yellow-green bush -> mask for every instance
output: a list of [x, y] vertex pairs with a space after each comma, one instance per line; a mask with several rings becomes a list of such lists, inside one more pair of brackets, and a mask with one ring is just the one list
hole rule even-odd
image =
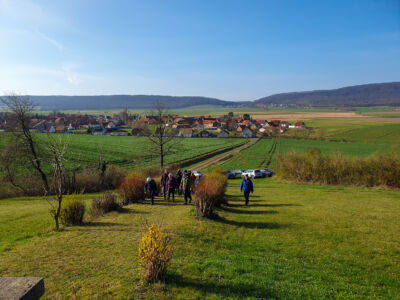
[[381, 186], [395, 188], [400, 188], [400, 155], [397, 153], [380, 153], [372, 155], [368, 157], [345, 157], [339, 152], [323, 156], [317, 148], [310, 148], [306, 153], [300, 154], [291, 152], [278, 158], [278, 173], [281, 179], [299, 182], [310, 182], [324, 184], [342, 185], [373, 186]]
[[147, 227], [147, 231], [142, 238], [139, 245], [139, 263], [143, 273], [143, 277], [146, 282], [152, 282], [165, 279], [165, 277], [168, 265], [172, 257], [173, 249], [171, 243], [171, 236], [163, 231], [160, 225], [153, 224]]
[[61, 223], [66, 226], [77, 225], [83, 224], [83, 220], [86, 208], [85, 203], [80, 199], [74, 197], [69, 199], [65, 199], [62, 205], [60, 216]]

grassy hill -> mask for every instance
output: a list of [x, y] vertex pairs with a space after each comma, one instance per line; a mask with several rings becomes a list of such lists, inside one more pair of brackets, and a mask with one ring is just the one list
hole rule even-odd
[[[52, 221], [48, 212], [49, 206], [45, 200], [38, 198], [0, 200], [0, 275], [5, 276], [41, 276], [45, 277], [46, 293], [44, 299], [71, 298], [83, 298], [122, 299], [131, 298], [154, 299], [245, 299], [275, 298], [293, 299], [308, 298], [319, 299], [334, 298], [359, 299], [396, 298], [400, 293], [398, 281], [400, 254], [400, 229], [398, 192], [364, 188], [336, 187], [290, 184], [255, 179], [255, 192], [251, 198], [249, 207], [244, 207], [238, 180], [229, 181], [228, 193], [230, 205], [218, 211], [220, 218], [216, 220], [198, 220], [193, 216], [191, 207], [182, 205], [181, 196], [175, 205], [168, 205], [157, 198], [155, 207], [145, 204], [135, 204], [128, 206], [121, 212], [114, 212], [79, 227], [68, 228], [58, 233], [51, 231]], [[161, 222], [173, 236], [175, 251], [165, 285], [141, 286], [139, 280], [137, 249], [143, 228], [144, 220]], [[88, 202], [96, 195], [83, 195]]]

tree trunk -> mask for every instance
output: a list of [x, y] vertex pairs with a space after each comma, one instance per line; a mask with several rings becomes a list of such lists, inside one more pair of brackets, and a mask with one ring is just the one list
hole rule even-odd
[[61, 211], [62, 198], [62, 194], [61, 197], [59, 194], [58, 199], [58, 205], [57, 210], [54, 217], [55, 219], [56, 230], [58, 231], [59, 229], [59, 219]]

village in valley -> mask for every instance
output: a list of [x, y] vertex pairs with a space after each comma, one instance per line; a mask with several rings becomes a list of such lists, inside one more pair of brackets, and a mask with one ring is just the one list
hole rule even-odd
[[[305, 122], [299, 121], [290, 123], [283, 120], [267, 120], [253, 119], [250, 114], [244, 114], [240, 116], [236, 116], [231, 112], [226, 115], [219, 117], [213, 117], [209, 115], [201, 116], [187, 116], [171, 115], [163, 117], [161, 121], [170, 129], [173, 136], [186, 138], [199, 137], [207, 138], [212, 137], [226, 138], [231, 137], [239, 137], [250, 138], [260, 136], [268, 136], [285, 133], [288, 129], [306, 129]], [[48, 114], [36, 114], [30, 121], [30, 129], [40, 133], [75, 133], [99, 135], [124, 136], [144, 136], [152, 134], [152, 127], [156, 124], [160, 123], [159, 116], [132, 114], [125, 110], [112, 116], [106, 115], [70, 114], [55, 112]], [[0, 113], [0, 131], [7, 131], [7, 113]]]

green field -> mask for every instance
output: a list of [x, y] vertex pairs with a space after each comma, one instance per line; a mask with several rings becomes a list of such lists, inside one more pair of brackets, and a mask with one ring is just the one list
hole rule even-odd
[[[171, 113], [181, 115], [189, 116], [210, 115], [217, 116], [226, 114], [229, 112], [233, 112], [238, 115], [251, 112], [255, 114], [288, 114], [310, 112], [331, 112], [350, 111], [354, 111], [365, 114], [384, 112], [389, 112], [399, 110], [395, 107], [380, 106], [374, 107], [358, 107], [352, 108], [318, 107], [300, 108], [270, 107], [266, 108], [254, 107], [235, 107], [211, 105], [201, 105], [195, 106], [175, 109], [171, 109]], [[123, 110], [121, 109], [110, 109], [108, 110], [63, 110], [62, 113], [73, 114], [77, 113], [80, 114], [103, 115], [110, 115], [117, 114]], [[151, 109], [129, 109], [129, 113], [134, 114], [146, 114], [150, 113]], [[52, 111], [38, 111], [34, 113], [47, 114], [52, 113]]]
[[262, 138], [257, 143], [235, 155], [220, 166], [218, 166], [227, 170], [242, 169], [250, 169], [259, 168], [262, 163], [264, 162], [271, 147], [273, 143], [273, 139], [267, 138]]
[[400, 123], [389, 123], [375, 122], [355, 121], [329, 120], [308, 120], [306, 123], [308, 127], [311, 127], [316, 131], [309, 136], [313, 138], [316, 137], [331, 140], [343, 140], [348, 142], [363, 143], [378, 144], [395, 145], [400, 146]]
[[[151, 156], [148, 150], [149, 142], [146, 137], [102, 136], [73, 134], [69, 135], [51, 135], [54, 137], [60, 137], [64, 139], [68, 142], [68, 153], [67, 158], [70, 165], [81, 168], [97, 166], [99, 153], [100, 151], [104, 160], [112, 164], [118, 165], [124, 168], [135, 168], [159, 164], [159, 158], [155, 156]], [[194, 138], [190, 139], [177, 139], [179, 146], [176, 152], [167, 155], [165, 160], [167, 164], [190, 158], [222, 148], [243, 143], [246, 139], [202, 138]], [[44, 133], [38, 136], [45, 141], [47, 137]], [[5, 144], [4, 140], [0, 144], [0, 150]]]
[[[51, 231], [52, 221], [48, 212], [48, 202], [38, 198], [7, 200], [0, 200], [0, 235], [2, 246], [0, 257], [0, 276], [41, 276], [45, 278], [46, 292], [44, 299], [84, 298], [111, 299], [139, 298], [144, 299], [255, 299], [268, 298], [291, 299], [357, 299], [398, 298], [400, 294], [398, 279], [400, 271], [400, 220], [397, 216], [400, 207], [399, 192], [364, 188], [317, 186], [279, 183], [272, 180], [255, 180], [255, 193], [251, 198], [249, 207], [244, 207], [239, 190], [239, 180], [229, 181], [228, 194], [230, 205], [218, 211], [221, 219], [205, 221], [197, 220], [191, 212], [191, 207], [182, 205], [182, 199], [175, 205], [167, 205], [158, 198], [157, 205], [139, 204], [128, 205], [122, 212], [114, 212], [92, 221], [85, 226], [67, 228], [61, 232]], [[175, 250], [166, 283], [149, 286], [140, 286], [137, 257], [137, 249], [145, 220], [163, 222], [168, 231], [172, 233]], [[93, 195], [83, 195], [89, 201]]]
[[[279, 154], [284, 154], [291, 151], [302, 153], [313, 147], [317, 148], [324, 154], [328, 154], [339, 151], [346, 156], [367, 156], [379, 152], [395, 151], [400, 152], [400, 147], [396, 146], [390, 146], [383, 144], [374, 144], [352, 143], [326, 141], [304, 140], [277, 138], [277, 145], [270, 167], [276, 167], [276, 160]], [[273, 143], [273, 139], [269, 138], [264, 138], [259, 140], [256, 144], [232, 156], [228, 157], [224, 163], [218, 166], [214, 166], [206, 169], [209, 170], [220, 167], [227, 170], [242, 169], [251, 169], [265, 167], [265, 163], [270, 154], [268, 154]]]

